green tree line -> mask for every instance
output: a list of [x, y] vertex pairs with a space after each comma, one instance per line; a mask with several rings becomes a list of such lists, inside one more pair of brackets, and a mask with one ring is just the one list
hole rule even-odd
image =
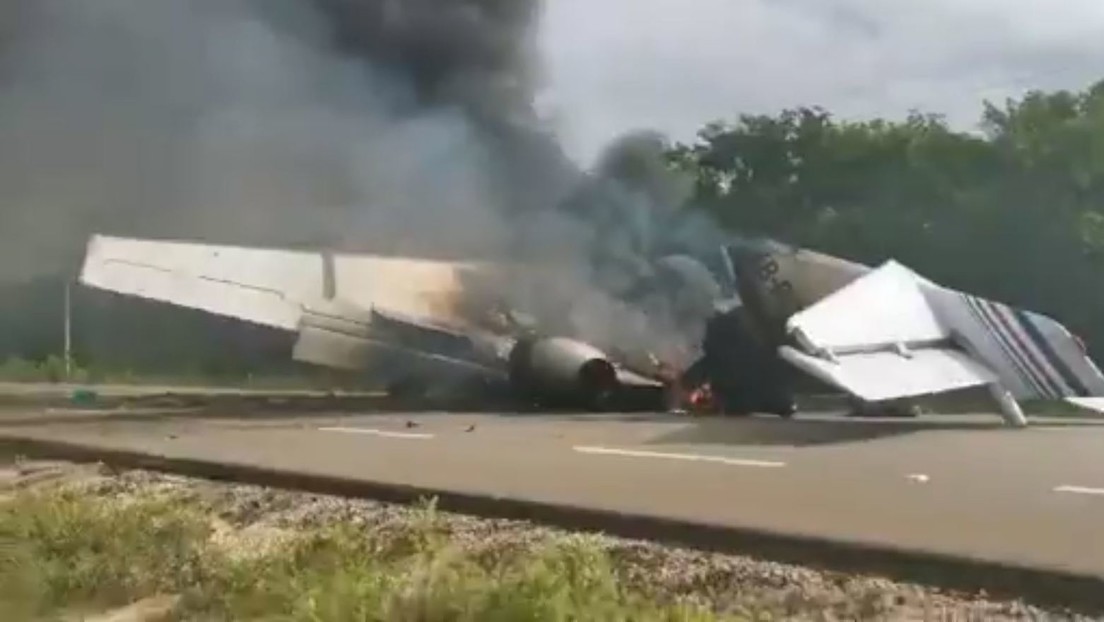
[[903, 121], [844, 121], [819, 108], [798, 108], [775, 115], [743, 115], [733, 122], [709, 123], [691, 144], [675, 144], [667, 153], [672, 165], [692, 176], [695, 188], [688, 205], [708, 212], [728, 230], [765, 235], [870, 264], [894, 258], [937, 282], [1051, 315], [1065, 323], [1096, 350], [1104, 350], [1104, 80], [1081, 92], [1032, 92], [999, 105], [986, 102], [977, 132], [956, 131], [938, 116], [913, 114]]

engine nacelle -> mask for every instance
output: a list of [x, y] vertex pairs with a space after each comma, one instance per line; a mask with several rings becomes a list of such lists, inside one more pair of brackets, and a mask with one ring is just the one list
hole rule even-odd
[[603, 352], [583, 342], [560, 337], [522, 339], [512, 349], [509, 359], [509, 373], [511, 383], [515, 389], [543, 405], [571, 407], [601, 408], [609, 404], [620, 387], [617, 370]]

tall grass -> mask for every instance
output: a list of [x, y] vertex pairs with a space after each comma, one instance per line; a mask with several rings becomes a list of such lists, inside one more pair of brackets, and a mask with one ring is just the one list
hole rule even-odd
[[382, 620], [402, 622], [469, 621], [651, 620], [686, 621], [718, 619], [712, 613], [689, 604], [657, 601], [623, 587], [607, 555], [587, 538], [568, 538], [535, 551], [477, 557], [463, 551], [447, 538], [431, 506], [423, 509], [418, 518], [397, 531], [375, 532], [346, 523], [296, 535], [269, 550], [243, 555], [212, 538], [213, 528], [207, 517], [180, 498], [142, 499], [123, 503], [62, 491], [19, 493], [0, 505], [0, 605], [4, 620], [47, 619], [59, 613], [100, 611], [156, 594], [181, 594], [176, 617], [183, 620], [246, 620], [333, 621]]

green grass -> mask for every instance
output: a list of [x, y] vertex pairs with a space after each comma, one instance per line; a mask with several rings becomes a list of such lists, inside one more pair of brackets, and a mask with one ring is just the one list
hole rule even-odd
[[144, 498], [124, 503], [57, 491], [19, 493], [0, 505], [0, 608], [6, 621], [48, 619], [63, 613], [106, 610], [157, 594], [180, 594], [179, 620], [415, 621], [716, 620], [714, 614], [688, 604], [658, 600], [624, 587], [609, 557], [594, 542], [582, 537], [561, 540], [534, 551], [482, 555], [463, 551], [448, 539], [431, 506], [398, 530], [372, 531], [346, 523], [299, 534], [265, 552], [243, 556], [211, 539], [212, 525], [196, 504], [181, 498]]
[[148, 501], [123, 507], [113, 507], [108, 503], [89, 500], [70, 494], [38, 494], [24, 493], [4, 503], [0, 512], [0, 597], [7, 619], [33, 619], [68, 606], [93, 610], [123, 605], [145, 596], [167, 590], [171, 592], [189, 585], [208, 570], [201, 545], [208, 535], [201, 517], [168, 501]]
[[[66, 378], [66, 368], [64, 358], [59, 356], [52, 356], [37, 361], [14, 357], [9, 358], [0, 363], [0, 380], [12, 382], [60, 382]], [[75, 364], [70, 367], [70, 378], [76, 382], [89, 382], [92, 375], [87, 369]]]
[[172, 373], [159, 373], [106, 367], [82, 361], [72, 361], [67, 374], [64, 357], [52, 355], [40, 360], [35, 360], [13, 357], [0, 361], [0, 382], [33, 383], [115, 384], [124, 385], [200, 386], [287, 390], [304, 389], [323, 389], [339, 386], [351, 388], [368, 388], [365, 379], [356, 375], [325, 374], [325, 370], [304, 367], [301, 373], [282, 372], [238, 373], [211, 374], [200, 371]]

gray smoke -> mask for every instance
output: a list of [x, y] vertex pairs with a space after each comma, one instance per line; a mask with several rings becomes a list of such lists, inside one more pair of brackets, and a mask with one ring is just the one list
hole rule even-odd
[[[6, 275], [60, 268], [91, 230], [273, 244], [382, 244], [415, 252], [427, 248], [461, 254], [504, 243], [494, 208], [505, 199], [496, 177], [491, 131], [527, 110], [514, 90], [525, 84], [529, 70], [524, 32], [528, 17], [494, 8], [497, 3], [267, 0], [20, 0], [8, 4], [10, 31], [5, 35], [0, 104], [0, 212]], [[426, 236], [426, 230], [449, 231], [449, 236]]]
[[[643, 259], [684, 191], [660, 165], [657, 138], [642, 134], [614, 147], [596, 175], [584, 175], [571, 164], [531, 107], [538, 74], [534, 33], [540, 5], [536, 0], [7, 0], [0, 7], [0, 282], [74, 269], [89, 233], [201, 239], [229, 244], [327, 246], [435, 256], [520, 260], [541, 259], [563, 268], [558, 284], [578, 302], [566, 316], [572, 329], [619, 339], [648, 332], [649, 317], [628, 320], [608, 295], [647, 269]], [[517, 301], [541, 308], [548, 291], [509, 291]]]

